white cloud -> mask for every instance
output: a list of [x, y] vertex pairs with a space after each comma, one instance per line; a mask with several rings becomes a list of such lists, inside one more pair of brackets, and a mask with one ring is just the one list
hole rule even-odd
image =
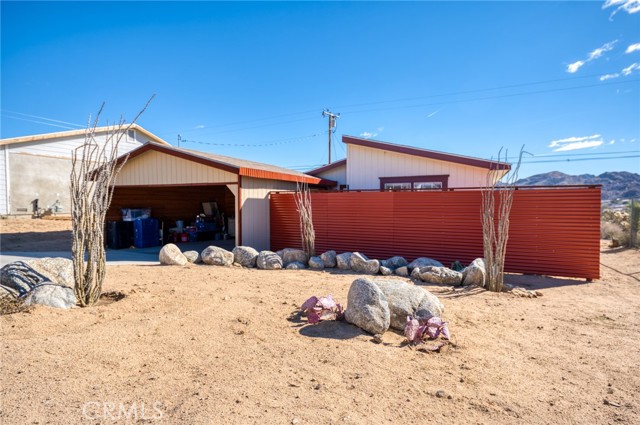
[[631, 53], [635, 51], [640, 51], [640, 43], [634, 43], [636, 44], [629, 45], [626, 50], [625, 53], [627, 54]]
[[205, 127], [205, 125], [201, 124], [199, 125], [197, 125], [193, 128], [196, 129], [204, 129]]
[[634, 138], [630, 140], [629, 143], [633, 143], [636, 142], [636, 139]]
[[384, 131], [384, 127], [379, 127], [375, 130], [379, 133], [383, 131]]
[[591, 148], [599, 146], [603, 144], [603, 140], [595, 140], [593, 141], [585, 141], [579, 142], [569, 143], [558, 148], [553, 150], [555, 151], [553, 152], [569, 151], [582, 149]]
[[589, 53], [589, 56], [587, 60], [590, 61], [596, 59], [600, 57], [605, 53], [612, 50], [618, 40], [614, 40], [614, 41], [606, 43], [602, 46], [596, 49]]
[[432, 112], [427, 115], [427, 118], [430, 118], [434, 116], [442, 110], [440, 109], [438, 109]]
[[615, 140], [610, 140], [608, 144], [611, 145], [615, 144]]
[[640, 0], [606, 0], [601, 9], [606, 9], [610, 7], [615, 7], [615, 10], [611, 14], [609, 19], [611, 20], [615, 14], [616, 14], [621, 10], [625, 11], [630, 14], [636, 13], [640, 11]]
[[360, 137], [367, 139], [373, 138], [374, 137], [378, 135], [378, 133], [372, 132], [368, 132], [364, 131], [366, 132], [360, 133]]
[[607, 52], [611, 51], [614, 47], [618, 40], [612, 40], [614, 41], [608, 42], [601, 46], [588, 53], [587, 59], [577, 61], [568, 65], [566, 71], [571, 74], [576, 72], [583, 66], [587, 63], [597, 59], [603, 56]]
[[616, 73], [612, 74], [606, 74], [599, 77], [600, 82], [601, 81], [604, 81], [610, 79], [617, 78], [621, 75], [619, 73]]
[[563, 139], [553, 140], [548, 146], [555, 149], [552, 150], [555, 152], [568, 151], [589, 148], [596, 147], [602, 145], [604, 142], [600, 134], [595, 134], [590, 136], [576, 137], [571, 137]]
[[583, 61], [577, 61], [573, 63], [568, 65], [567, 68], [567, 72], [572, 74], [578, 71], [578, 69], [584, 65], [586, 63]]
[[630, 67], [625, 68], [621, 71], [624, 76], [628, 76], [635, 70], [640, 70], [640, 63], [634, 63], [629, 66]]

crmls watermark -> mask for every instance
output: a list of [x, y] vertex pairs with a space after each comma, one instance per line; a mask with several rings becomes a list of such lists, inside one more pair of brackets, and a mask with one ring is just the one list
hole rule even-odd
[[121, 420], [131, 420], [135, 421], [142, 420], [161, 420], [163, 416], [162, 402], [156, 401], [149, 405], [144, 402], [135, 402], [130, 403], [106, 401], [105, 402], [89, 401], [82, 404], [82, 414], [84, 418], [92, 420], [101, 419], [107, 419], [116, 421]]

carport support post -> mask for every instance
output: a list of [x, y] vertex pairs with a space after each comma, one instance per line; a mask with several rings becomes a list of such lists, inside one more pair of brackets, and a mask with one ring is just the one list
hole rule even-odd
[[238, 211], [236, 219], [236, 246], [242, 246], [242, 178], [240, 174], [238, 174], [238, 182], [237, 199]]

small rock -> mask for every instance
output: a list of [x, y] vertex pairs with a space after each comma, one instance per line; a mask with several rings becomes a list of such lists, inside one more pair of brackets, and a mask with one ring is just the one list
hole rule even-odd
[[395, 274], [398, 276], [405, 277], [409, 276], [408, 267], [404, 266], [403, 267], [399, 267], [395, 270]]
[[390, 268], [382, 266], [380, 266], [379, 270], [382, 275], [385, 276], [393, 275], [393, 270]]
[[425, 257], [421, 257], [416, 259], [407, 265], [408, 269], [412, 271], [415, 268], [430, 266], [439, 267], [444, 267], [444, 265], [438, 261], [430, 258]]
[[256, 260], [256, 264], [259, 269], [270, 270], [278, 270], [283, 268], [283, 262], [281, 257], [276, 253], [272, 251], [265, 250], [260, 252]]
[[327, 268], [332, 268], [336, 267], [337, 262], [336, 257], [336, 251], [331, 250], [321, 254], [321, 256], [320, 257], [324, 263], [324, 267]]
[[25, 298], [25, 305], [39, 304], [55, 308], [69, 309], [73, 307], [77, 304], [77, 300], [74, 289], [64, 286], [54, 284], [51, 282], [43, 282], [30, 291]]
[[196, 251], [187, 251], [182, 254], [187, 258], [187, 259], [189, 263], [195, 263], [193, 264], [201, 263], [202, 259], [200, 255], [201, 254]]
[[325, 266], [324, 262], [321, 257], [315, 256], [314, 256], [309, 259], [308, 265], [309, 263], [309, 268], [317, 270], [323, 270]]
[[248, 246], [236, 246], [232, 252], [234, 256], [234, 261], [240, 264], [244, 267], [252, 268], [256, 266], [257, 259], [259, 254], [259, 252], [253, 248]]
[[435, 397], [441, 398], [445, 396], [445, 391], [441, 390], [437, 390], [439, 391], [436, 391], [435, 395], [437, 396]]
[[462, 273], [443, 267], [428, 266], [419, 268], [419, 275], [421, 280], [431, 283], [458, 286], [462, 284]]
[[294, 262], [290, 262], [285, 268], [289, 270], [295, 270], [306, 269], [307, 267], [304, 263], [297, 261], [292, 261]]
[[336, 256], [336, 261], [338, 269], [345, 270], [350, 270], [351, 268], [351, 261], [352, 253], [350, 252], [346, 252]]
[[351, 257], [351, 269], [357, 273], [376, 274], [378, 273], [380, 265], [379, 261], [374, 259], [372, 260], [368, 259], [363, 253], [354, 252]]
[[201, 258], [204, 263], [209, 265], [224, 266], [231, 266], [234, 262], [234, 257], [233, 253], [222, 248], [215, 246], [209, 246], [203, 250], [201, 254]]
[[307, 254], [303, 250], [291, 248], [286, 248], [281, 251], [278, 251], [278, 254], [282, 257], [284, 266], [287, 267], [290, 263], [294, 262], [307, 263], [308, 259]]
[[390, 322], [390, 314], [389, 305], [384, 294], [374, 282], [366, 278], [361, 278], [353, 281], [348, 292], [347, 304], [348, 306], [345, 312], [345, 317], [346, 321], [355, 325], [374, 335], [377, 334], [382, 334], [389, 328]]
[[484, 260], [481, 258], [477, 258], [468, 266], [462, 271], [462, 285], [475, 285], [480, 287], [484, 287], [486, 283], [486, 269]]
[[372, 339], [373, 342], [377, 344], [379, 344], [383, 342], [381, 334], [375, 334]]

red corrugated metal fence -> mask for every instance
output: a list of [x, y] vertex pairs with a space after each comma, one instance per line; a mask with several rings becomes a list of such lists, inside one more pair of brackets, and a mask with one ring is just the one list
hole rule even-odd
[[[436, 259], [447, 265], [456, 260], [466, 263], [483, 256], [481, 216], [481, 192], [477, 190], [456, 190], [450, 191], [407, 192], [320, 192], [311, 194], [317, 253], [332, 250], [339, 252], [361, 251], [371, 258], [381, 259], [399, 255], [409, 260], [424, 256]], [[600, 187], [558, 187], [554, 188], [528, 188], [515, 190], [510, 220], [510, 228], [505, 268], [509, 272], [598, 279], [599, 275], [600, 201]], [[270, 212], [272, 250], [301, 246], [298, 216], [292, 193], [271, 193]]]

